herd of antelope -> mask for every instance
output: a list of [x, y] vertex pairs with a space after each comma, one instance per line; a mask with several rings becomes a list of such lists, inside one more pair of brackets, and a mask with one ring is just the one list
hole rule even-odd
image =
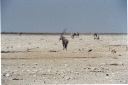
[[[63, 50], [67, 50], [67, 47], [69, 42], [68, 38], [67, 40], [65, 36], [64, 38], [64, 32], [62, 32], [60, 36], [60, 39], [58, 40], [62, 40]], [[76, 33], [72, 33], [71, 36], [71, 37], [73, 40], [75, 36], [78, 36], [79, 38], [79, 33], [77, 31]], [[94, 33], [93, 37], [94, 35], [94, 41], [95, 39], [99, 40], [99, 35], [97, 33]]]
[[[63, 50], [67, 50], [67, 47], [69, 42], [68, 38], [67, 40], [65, 36], [64, 38], [64, 33], [61, 33], [60, 39], [58, 40], [62, 40]], [[72, 33], [71, 36], [71, 37], [73, 40], [75, 36], [79, 37], [79, 33], [77, 31], [76, 33]], [[94, 40], [99, 40], [100, 38], [98, 34], [96, 33], [93, 34]], [[115, 54], [116, 52], [115, 48], [114, 50], [113, 48], [111, 51], [112, 54]], [[89, 50], [87, 51], [90, 52], [93, 50], [91, 49]], [[126, 47], [126, 51], [128, 49], [127, 45]]]

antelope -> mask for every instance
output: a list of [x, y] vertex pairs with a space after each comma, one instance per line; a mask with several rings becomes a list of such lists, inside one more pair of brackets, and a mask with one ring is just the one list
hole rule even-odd
[[68, 39], [66, 39], [63, 35], [66, 31], [66, 30], [65, 28], [63, 32], [62, 32], [60, 37], [59, 40], [62, 40], [63, 50], [66, 49], [67, 50], [68, 43], [69, 43]]
[[77, 33], [73, 33], [71, 36], [73, 40], [74, 38], [74, 36], [79, 36], [79, 35], [78, 31]]
[[94, 33], [94, 41], [95, 39], [99, 40], [100, 39], [98, 34], [96, 33]]
[[66, 39], [62, 34], [59, 40], [62, 40], [63, 50], [66, 49], [67, 50], [68, 43], [69, 43], [68, 39]]
[[116, 53], [116, 50], [114, 49], [110, 51], [114, 54]]

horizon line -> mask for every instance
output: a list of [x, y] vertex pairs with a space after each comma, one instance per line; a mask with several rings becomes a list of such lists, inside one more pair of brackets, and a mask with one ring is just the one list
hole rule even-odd
[[[58, 35], [63, 33], [61, 32], [1, 32], [1, 34], [21, 34], [19, 35], [24, 34], [34, 34], [37, 35], [35, 34], [40, 35], [38, 34], [47, 35]], [[95, 34], [93, 33], [102, 34], [128, 34], [127, 32], [125, 33], [119, 33], [105, 32], [79, 32], [79, 34]], [[68, 35], [75, 32], [67, 32], [63, 34]]]

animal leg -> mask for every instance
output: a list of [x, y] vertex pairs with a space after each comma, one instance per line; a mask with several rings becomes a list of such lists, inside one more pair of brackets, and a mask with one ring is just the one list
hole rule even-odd
[[63, 42], [63, 51], [65, 48], [65, 46]]
[[65, 45], [66, 51], [67, 49], [68, 43], [66, 43]]

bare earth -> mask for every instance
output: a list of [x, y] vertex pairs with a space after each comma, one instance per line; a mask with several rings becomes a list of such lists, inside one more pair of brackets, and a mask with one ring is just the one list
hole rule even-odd
[[[80, 35], [79, 39], [78, 37], [71, 39], [70, 35], [65, 37], [69, 40], [68, 50], [67, 51], [62, 49], [62, 44], [60, 40], [59, 42], [59, 35], [16, 35], [2, 34], [1, 41], [2, 46], [1, 48], [2, 52], [1, 57], [2, 61], [1, 64], [2, 70], [1, 74], [2, 80], [2, 85], [32, 85], [53, 84], [105, 84], [103, 83], [110, 84], [121, 84], [128, 83], [128, 59], [127, 36], [125, 35], [100, 35], [100, 40], [94, 40], [92, 35]], [[112, 49], [116, 51], [116, 53], [111, 53]], [[89, 53], [88, 50], [93, 50]]]

